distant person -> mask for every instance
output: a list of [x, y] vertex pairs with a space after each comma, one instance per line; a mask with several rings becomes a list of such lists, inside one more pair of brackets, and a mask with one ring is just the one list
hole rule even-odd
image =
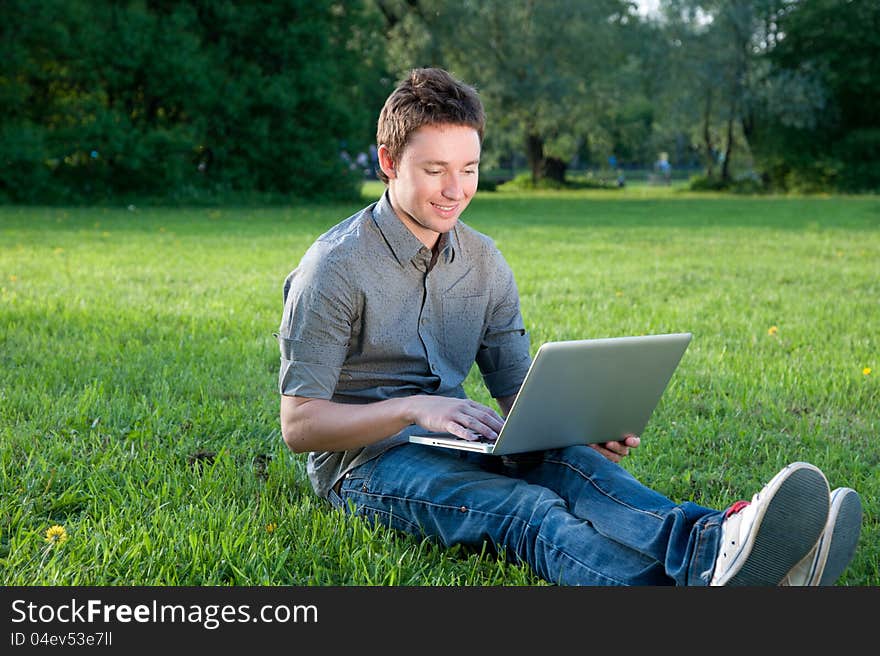
[[346, 167], [353, 171], [356, 165], [347, 149], [346, 143], [344, 140], [341, 145], [341, 149], [339, 153], [340, 160], [344, 163]]
[[618, 169], [617, 173], [617, 177], [616, 181], [618, 188], [623, 188], [626, 184], [626, 180], [625, 175], [623, 169]]
[[671, 172], [672, 168], [670, 162], [669, 162], [667, 153], [663, 152], [659, 154], [659, 158], [655, 165], [655, 169], [658, 173], [663, 184], [667, 185], [671, 184]]
[[362, 151], [357, 154], [355, 162], [356, 161], [357, 166], [363, 171], [364, 176], [369, 176], [369, 161], [367, 153]]
[[476, 192], [484, 124], [484, 110], [476, 91], [439, 68], [413, 70], [390, 95], [380, 113], [377, 132], [379, 175], [387, 187], [379, 199], [320, 236], [285, 280], [280, 328], [280, 419], [283, 438], [292, 452], [309, 453], [306, 470], [315, 493], [346, 512], [447, 545], [489, 546], [516, 563], [527, 563], [540, 578], [555, 584], [616, 585], [802, 585], [835, 582], [852, 558], [861, 522], [861, 502], [855, 490], [838, 487], [832, 496], [822, 471], [803, 461], [787, 465], [750, 499], [715, 510], [688, 501], [679, 504], [637, 481], [620, 463], [641, 441], [633, 434], [599, 445], [581, 445], [503, 458], [409, 443], [408, 437], [416, 431], [448, 432], [467, 440], [496, 440], [504, 419], [490, 407], [467, 398], [462, 385], [474, 362], [503, 416], [510, 410], [531, 363], [529, 334], [525, 328], [513, 272], [492, 240], [459, 220]]

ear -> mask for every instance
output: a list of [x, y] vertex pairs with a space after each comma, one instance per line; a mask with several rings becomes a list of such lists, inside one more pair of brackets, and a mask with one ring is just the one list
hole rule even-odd
[[392, 158], [389, 150], [386, 145], [383, 144], [378, 147], [378, 162], [381, 169], [389, 179], [394, 179], [396, 176], [395, 164]]

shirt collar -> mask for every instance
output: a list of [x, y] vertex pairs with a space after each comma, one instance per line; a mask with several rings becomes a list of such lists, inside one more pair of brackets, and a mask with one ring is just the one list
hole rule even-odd
[[[409, 262], [424, 254], [424, 246], [403, 223], [392, 208], [387, 189], [373, 208], [372, 213], [374, 221], [400, 264]], [[439, 258], [448, 263], [453, 260], [457, 247], [456, 227], [451, 231], [440, 235], [439, 245], [440, 253]]]

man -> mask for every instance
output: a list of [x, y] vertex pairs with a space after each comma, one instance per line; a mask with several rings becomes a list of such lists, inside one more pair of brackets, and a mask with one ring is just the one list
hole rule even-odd
[[496, 439], [504, 420], [491, 408], [467, 399], [461, 384], [475, 361], [502, 414], [508, 413], [530, 363], [530, 342], [523, 322], [513, 273], [491, 240], [458, 220], [476, 191], [484, 120], [483, 108], [476, 91], [439, 69], [416, 69], [388, 97], [378, 120], [377, 138], [380, 176], [388, 188], [380, 199], [317, 239], [284, 283], [285, 306], [279, 334], [282, 435], [291, 451], [308, 453], [308, 473], [315, 492], [335, 505], [394, 528], [431, 537], [446, 545], [488, 543], [514, 561], [527, 562], [539, 576], [551, 583], [601, 585], [739, 585], [813, 584], [838, 578], [852, 555], [862, 514], [857, 493], [843, 487], [832, 510], [825, 475], [809, 463], [792, 463], [776, 475], [749, 503], [739, 502], [722, 511], [672, 501], [641, 484], [617, 463], [640, 443], [637, 436], [596, 446], [577, 446], [508, 459], [410, 444], [407, 437], [417, 430], [448, 432], [465, 439]]

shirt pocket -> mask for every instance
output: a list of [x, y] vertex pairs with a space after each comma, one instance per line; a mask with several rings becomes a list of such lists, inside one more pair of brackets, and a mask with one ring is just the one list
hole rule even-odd
[[489, 293], [478, 294], [444, 296], [442, 304], [442, 329], [439, 340], [447, 359], [464, 378], [475, 361], [485, 328]]

